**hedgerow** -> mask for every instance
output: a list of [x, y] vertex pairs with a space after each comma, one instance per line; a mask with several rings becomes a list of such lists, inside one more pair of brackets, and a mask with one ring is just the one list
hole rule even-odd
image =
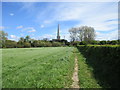
[[117, 86], [117, 89], [120, 85], [120, 77], [119, 79], [120, 75], [120, 46], [109, 45], [107, 46], [103, 45], [105, 46], [99, 46], [93, 45], [89, 46], [85, 46], [81, 45], [83, 46], [77, 46], [78, 50], [83, 54], [86, 59], [86, 63], [91, 67], [93, 67], [94, 70], [93, 70], [95, 78], [98, 80], [100, 85], [104, 87], [109, 87], [116, 88]]

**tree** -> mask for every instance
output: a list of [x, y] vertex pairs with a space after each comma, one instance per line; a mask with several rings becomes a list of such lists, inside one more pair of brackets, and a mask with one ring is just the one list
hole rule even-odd
[[82, 42], [81, 40], [80, 45], [87, 45], [87, 42], [83, 41]]
[[24, 40], [26, 42], [30, 42], [30, 36], [27, 35]]
[[24, 39], [25, 38], [21, 37], [17, 44], [17, 47], [22, 48], [24, 47]]
[[99, 44], [99, 41], [93, 40], [89, 43], [94, 45]]
[[24, 43], [24, 38], [22, 36], [19, 41], [19, 42]]
[[76, 41], [84, 41], [88, 43], [90, 43], [90, 41], [94, 40], [96, 35], [95, 36], [95, 31], [93, 27], [83, 26], [80, 27], [72, 28], [68, 31], [70, 32], [70, 37], [73, 42]]
[[79, 33], [78, 37], [81, 42], [85, 39], [82, 37], [84, 37], [84, 33], [82, 29], [80, 28], [82, 27], [79, 27], [78, 32]]
[[81, 41], [85, 41], [89, 43], [91, 43], [89, 42], [95, 39], [95, 31], [93, 27], [83, 26], [82, 26], [78, 28], [78, 36], [80, 40]]
[[69, 29], [69, 30], [71, 41], [73, 41], [73, 42], [77, 40], [78, 36], [77, 38], [77, 30], [78, 32], [77, 28], [73, 28]]
[[47, 38], [43, 38], [43, 41], [49, 41], [49, 39]]
[[60, 42], [52, 42], [52, 46], [54, 47], [58, 47], [62, 45], [61, 44]]
[[80, 42], [79, 41], [75, 41], [70, 43], [72, 44], [70, 45], [76, 46], [80, 44]]
[[98, 43], [101, 45], [103, 45], [108, 43], [104, 40], [103, 40]]
[[118, 43], [118, 41], [117, 40], [113, 40], [109, 43], [113, 45], [119, 44]]
[[32, 46], [31, 45], [29, 42], [24, 42], [24, 48], [28, 48]]
[[7, 39], [8, 34], [3, 31], [0, 31], [0, 47], [5, 47], [5, 43]]
[[6, 40], [5, 44], [6, 48], [16, 48], [17, 46], [17, 42], [15, 41], [10, 40]]
[[40, 45], [38, 40], [34, 40], [32, 44], [33, 47], [39, 47]]

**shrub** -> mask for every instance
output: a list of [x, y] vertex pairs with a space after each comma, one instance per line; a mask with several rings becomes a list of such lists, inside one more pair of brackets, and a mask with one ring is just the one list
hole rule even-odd
[[81, 40], [80, 45], [87, 45], [87, 42], [83, 41], [82, 42]]
[[6, 40], [5, 45], [6, 48], [16, 48], [17, 46], [17, 42], [9, 40]]
[[112, 46], [112, 45], [107, 46], [103, 45], [105, 46], [99, 46], [93, 45], [91, 46], [77, 46], [78, 50], [86, 57], [86, 61], [88, 64], [88, 65], [93, 67], [94, 68], [93, 73], [94, 71], [94, 77], [95, 75], [96, 79], [98, 79], [100, 84], [104, 86], [104, 85], [108, 87], [116, 88], [117, 86], [117, 89], [120, 85], [119, 80], [120, 82], [120, 77], [119, 79], [120, 73], [120, 46]]
[[31, 44], [27, 42], [24, 42], [24, 47], [27, 48], [31, 47]]
[[61, 46], [61, 43], [59, 42], [52, 42], [52, 46], [55, 47]]
[[100, 41], [99, 44], [102, 45], [106, 44], [108, 43], [104, 40], [102, 41]]

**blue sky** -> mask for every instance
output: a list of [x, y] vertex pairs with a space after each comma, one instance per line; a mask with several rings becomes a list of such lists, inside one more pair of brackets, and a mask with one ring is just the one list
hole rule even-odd
[[9, 34], [8, 38], [12, 40], [17, 40], [21, 37], [23, 37], [27, 35], [30, 35], [31, 38], [36, 39], [40, 39], [47, 38], [52, 39], [56, 38], [56, 34], [58, 23], [60, 24], [60, 32], [61, 38], [64, 38], [65, 35], [65, 39], [70, 40], [68, 30], [73, 27], [77, 27], [84, 26], [84, 25], [91, 26], [95, 29], [97, 36], [96, 35], [96, 40], [111, 40], [118, 39], [118, 3], [116, 2], [70, 2], [24, 2], [2, 2], [2, 26], [0, 26], [0, 30], [1, 29], [5, 31]]

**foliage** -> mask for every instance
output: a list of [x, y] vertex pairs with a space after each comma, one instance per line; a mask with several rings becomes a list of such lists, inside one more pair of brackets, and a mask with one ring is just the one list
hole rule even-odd
[[3, 31], [0, 31], [0, 49], [2, 47], [6, 47], [5, 44], [5, 43], [7, 39], [8, 34]]
[[104, 45], [108, 43], [104, 40], [99, 42], [100, 45]]
[[24, 40], [24, 42], [29, 42], [30, 40], [30, 36], [27, 35]]
[[1, 57], [3, 58], [2, 63], [3, 68], [2, 71], [2, 87], [5, 88], [63, 88], [68, 87], [72, 84], [72, 80], [71, 78], [73, 74], [74, 64], [74, 60], [73, 47], [47, 47], [45, 48], [24, 48], [18, 49], [20, 48], [8, 49], [2, 49], [3, 56]]
[[24, 42], [24, 48], [28, 48], [32, 46], [31, 45], [29, 42]]
[[70, 30], [69, 29], [71, 41], [74, 41], [72, 42], [80, 40], [78, 41], [84, 41], [88, 43], [92, 40], [94, 40], [96, 35], [95, 36], [95, 31], [93, 27], [84, 26], [72, 28]]
[[17, 42], [10, 40], [6, 40], [5, 45], [5, 47], [10, 48], [16, 48], [17, 46]]
[[59, 42], [52, 42], [52, 46], [55, 47], [56, 47], [63, 45]]
[[89, 43], [85, 41], [81, 41], [79, 45], [85, 45], [89, 44], [94, 45], [118, 45], [120, 42], [119, 40], [113, 40], [109, 41], [108, 39], [108, 41], [104, 40], [100, 41], [95, 40], [91, 40]]
[[77, 47], [78, 49], [83, 55], [86, 59], [87, 64], [91, 67], [93, 68], [94, 75], [97, 80], [98, 80], [100, 85], [106, 88], [107, 87], [118, 88], [120, 85], [119, 80], [120, 82], [120, 77], [119, 79], [120, 73], [120, 46], [112, 45], [107, 45], [109, 46], [101, 45], [103, 46], [99, 45], [100, 46], [94, 45], [89, 45], [87, 46], [79, 46]]
[[72, 47], [73, 46], [76, 46], [80, 44], [80, 42], [78, 41], [73, 41], [75, 42], [71, 42]]
[[82, 41], [78, 44], [81, 45], [87, 45], [87, 42], [83, 41]]
[[89, 29], [94, 31], [92, 27], [89, 27], [86, 26], [78, 28], [73, 28], [70, 30], [71, 36], [73, 33], [74, 38], [73, 36], [74, 40], [70, 42], [68, 42], [68, 41], [64, 39], [59, 39], [61, 40], [54, 39], [50, 41], [48, 40], [50, 39], [45, 38], [42, 40], [37, 40], [31, 39], [31, 37], [27, 35], [28, 36], [22, 37], [20, 37], [19, 41], [15, 41], [9, 40], [7, 38], [8, 34], [3, 31], [0, 31], [0, 49], [1, 47], [4, 48], [22, 48], [37, 47], [53, 47], [66, 46], [70, 46], [85, 45], [90, 45], [88, 44], [95, 45], [116, 45], [120, 44], [120, 40], [104, 41], [106, 40], [99, 41], [91, 39], [87, 40], [83, 39], [83, 41], [81, 40], [82, 41], [77, 41], [79, 40], [78, 37], [81, 30], [85, 31], [84, 32], [83, 35], [86, 31], [87, 34], [91, 33], [89, 31]]

